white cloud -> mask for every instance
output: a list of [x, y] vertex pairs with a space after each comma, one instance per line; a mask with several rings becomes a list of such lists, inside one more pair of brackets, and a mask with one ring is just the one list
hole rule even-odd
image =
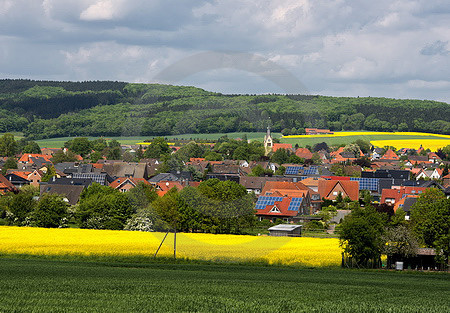
[[115, 18], [119, 16], [121, 11], [123, 2], [122, 1], [106, 0], [101, 0], [91, 5], [80, 14], [80, 19], [88, 21], [105, 20], [110, 20]]
[[[66, 79], [103, 79], [137, 81], [148, 81], [162, 69], [176, 61], [196, 53], [208, 51], [238, 51], [258, 54], [289, 70], [313, 92], [348, 95], [367, 95], [395, 97], [412, 97], [450, 100], [450, 88], [445, 88], [449, 76], [450, 8], [446, 0], [389, 0], [354, 2], [342, 0], [211, 0], [195, 1], [173, 0], [0, 0], [0, 33], [2, 77], [15, 77], [30, 72], [30, 77], [44, 79], [51, 77]], [[253, 92], [260, 86], [260, 92], [280, 91], [251, 74], [245, 75], [240, 71], [205, 71], [183, 81], [188, 84], [200, 83], [204, 86], [227, 92], [239, 91], [244, 93], [246, 87]]]

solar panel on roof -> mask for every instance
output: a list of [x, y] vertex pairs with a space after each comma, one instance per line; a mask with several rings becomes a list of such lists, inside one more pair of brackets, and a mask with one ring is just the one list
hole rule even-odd
[[288, 207], [288, 210], [294, 211], [298, 211], [301, 205], [302, 199], [303, 198], [292, 198], [290, 203]]
[[359, 178], [351, 177], [350, 180], [359, 182], [359, 190], [366, 190], [377, 191], [379, 188], [379, 179], [377, 178]]
[[272, 205], [276, 202], [282, 201], [282, 197], [264, 196], [260, 196], [256, 204], [255, 209], [265, 209], [267, 205]]

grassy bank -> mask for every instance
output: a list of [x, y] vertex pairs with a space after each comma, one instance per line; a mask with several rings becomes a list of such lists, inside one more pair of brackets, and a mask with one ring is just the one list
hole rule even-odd
[[300, 269], [273, 267], [260, 267], [240, 265], [170, 264], [131, 264], [51, 261], [30, 259], [0, 258], [0, 311], [9, 312], [154, 312], [306, 312], [449, 312], [448, 300], [450, 284], [447, 274], [402, 273], [373, 271], [316, 269]]

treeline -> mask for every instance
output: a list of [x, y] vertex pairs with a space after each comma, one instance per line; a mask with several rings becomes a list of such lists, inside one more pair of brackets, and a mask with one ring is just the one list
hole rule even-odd
[[201, 182], [198, 188], [187, 187], [180, 191], [173, 188], [160, 198], [154, 187], [141, 183], [126, 193], [121, 192], [108, 186], [104, 186], [94, 183], [81, 193], [80, 200], [77, 205], [70, 207], [64, 199], [58, 195], [44, 194], [39, 197], [39, 189], [32, 186], [23, 187], [18, 194], [8, 193], [0, 199], [0, 221], [8, 225], [20, 226], [55, 227], [68, 227], [72, 226], [91, 229], [101, 229], [151, 231], [162, 231], [175, 229], [186, 232], [230, 233], [240, 234], [244, 228], [253, 226], [256, 221], [254, 213], [254, 195], [248, 194], [245, 188], [235, 182], [229, 181], [222, 182], [216, 179]]
[[[328, 128], [335, 131], [347, 130], [400, 131], [420, 131], [450, 134], [450, 104], [442, 102], [415, 100], [402, 100], [370, 97], [360, 98], [298, 95], [223, 95], [192, 87], [151, 84], [127, 84], [115, 82], [94, 82], [72, 83], [76, 86], [86, 86], [86, 90], [79, 91], [68, 82], [56, 82], [51, 86], [49, 81], [40, 86], [37, 81], [2, 80], [0, 84], [0, 127], [4, 131], [22, 131], [34, 139], [68, 136], [106, 136], [135, 135], [156, 136], [195, 133], [242, 132], [264, 131], [269, 123], [273, 131], [289, 134], [301, 133], [307, 127]], [[2, 109], [13, 114], [2, 114]], [[22, 86], [31, 86], [27, 90]]]

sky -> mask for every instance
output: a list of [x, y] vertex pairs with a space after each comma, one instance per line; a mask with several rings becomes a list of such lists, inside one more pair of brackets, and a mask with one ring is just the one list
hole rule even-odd
[[211, 91], [226, 93], [296, 93], [338, 96], [365, 96], [410, 99], [426, 99], [450, 102], [450, 6], [447, 0], [380, 0], [376, 1], [314, 0], [193, 0], [0, 0], [0, 78], [24, 78], [44, 80], [113, 80], [130, 82], [161, 83], [196, 86]]

